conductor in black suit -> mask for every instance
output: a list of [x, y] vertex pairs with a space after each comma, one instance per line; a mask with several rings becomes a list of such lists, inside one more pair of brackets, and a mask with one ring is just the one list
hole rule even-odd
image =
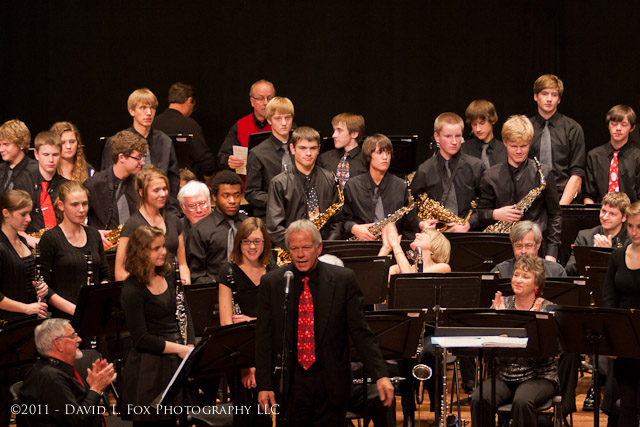
[[[351, 387], [351, 373], [348, 336], [350, 336], [360, 356], [364, 361], [367, 375], [375, 381], [382, 401], [389, 407], [394, 397], [394, 390], [387, 376], [386, 368], [374, 335], [367, 325], [363, 310], [363, 300], [353, 271], [317, 261], [322, 249], [321, 234], [309, 220], [297, 220], [289, 226], [285, 234], [285, 242], [294, 263], [263, 275], [260, 286], [260, 303], [256, 331], [256, 376], [259, 402], [263, 410], [272, 409], [277, 415], [279, 423], [292, 425], [337, 426], [345, 425], [347, 404]], [[284, 387], [283, 394], [279, 392], [280, 374], [276, 367], [280, 366], [283, 342], [285, 291], [285, 272], [293, 272], [288, 301], [286, 332]]]

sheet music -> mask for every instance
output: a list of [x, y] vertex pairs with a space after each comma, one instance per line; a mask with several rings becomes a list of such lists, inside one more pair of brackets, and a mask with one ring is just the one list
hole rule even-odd
[[432, 336], [431, 339], [432, 344], [440, 347], [449, 348], [526, 348], [528, 341], [527, 337], [484, 336], [455, 336], [449, 337], [439, 336]]
[[240, 167], [235, 169], [236, 173], [240, 175], [247, 175], [247, 169], [246, 169], [248, 153], [248, 147], [233, 145], [233, 155], [237, 158], [243, 160], [244, 164]]
[[170, 381], [162, 393], [152, 401], [151, 406], [156, 406], [162, 403], [165, 397], [178, 377], [190, 355], [193, 351], [195, 347], [190, 347], [189, 351], [185, 357], [182, 360], [180, 364], [174, 373], [174, 374]]

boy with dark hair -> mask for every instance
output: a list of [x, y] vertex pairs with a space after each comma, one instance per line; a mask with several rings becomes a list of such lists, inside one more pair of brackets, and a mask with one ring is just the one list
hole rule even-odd
[[216, 174], [212, 182], [212, 197], [216, 207], [211, 209], [211, 213], [197, 222], [192, 226], [186, 246], [187, 260], [191, 274], [192, 283], [212, 283], [218, 281], [218, 269], [228, 258], [232, 250], [237, 228], [243, 220], [247, 218], [245, 214], [239, 212], [240, 203], [242, 196], [242, 180], [236, 173], [226, 170]]
[[37, 169], [38, 163], [26, 155], [30, 145], [31, 139], [31, 135], [25, 123], [16, 119], [5, 122], [0, 128], [0, 154], [3, 161], [0, 165], [0, 193], [14, 189], [16, 181], [22, 173], [32, 172]]
[[502, 142], [494, 137], [494, 126], [497, 122], [498, 118], [495, 107], [490, 101], [482, 99], [472, 101], [468, 106], [465, 112], [466, 122], [471, 126], [473, 133], [473, 137], [464, 142], [460, 150], [463, 153], [477, 158], [481, 160], [486, 169], [498, 163], [506, 162], [507, 157], [506, 150]]
[[[464, 218], [471, 208], [471, 203], [480, 196], [478, 187], [485, 169], [482, 161], [472, 156], [460, 152], [462, 141], [462, 133], [464, 126], [462, 119], [455, 113], [447, 112], [439, 115], [434, 122], [434, 136], [439, 148], [436, 154], [420, 165], [412, 181], [411, 188], [415, 198], [426, 192], [428, 197], [439, 202], [452, 213], [460, 218]], [[477, 213], [473, 211], [468, 221], [463, 224], [449, 223], [447, 230], [451, 232], [464, 232], [480, 227]]]
[[534, 98], [538, 108], [537, 114], [530, 118], [534, 129], [534, 134], [529, 152], [529, 158], [537, 157], [544, 166], [555, 172], [557, 191], [560, 205], [571, 204], [581, 189], [581, 185], [585, 175], [585, 143], [582, 127], [574, 120], [557, 112], [564, 90], [563, 82], [556, 76], [551, 74], [546, 74], [539, 77], [535, 82], [533, 88]]
[[335, 148], [324, 153], [318, 158], [318, 166], [335, 173], [342, 190], [351, 176], [354, 177], [367, 171], [361, 153], [361, 148], [359, 144], [363, 137], [365, 126], [364, 118], [360, 115], [349, 113], [342, 113], [335, 116], [332, 120], [332, 126], [334, 130], [332, 137], [334, 141]]
[[53, 207], [53, 203], [57, 197], [59, 186], [67, 180], [57, 173], [57, 168], [61, 153], [61, 139], [55, 132], [46, 131], [38, 133], [34, 141], [34, 154], [39, 167], [22, 175], [15, 182], [15, 189], [23, 190], [29, 193], [33, 202], [33, 206], [31, 214], [31, 222], [25, 232], [31, 234], [44, 228], [50, 229], [58, 225]]
[[584, 204], [599, 203], [606, 194], [612, 192], [621, 192], [626, 193], [632, 203], [640, 199], [640, 149], [634, 144], [629, 142], [629, 135], [635, 128], [637, 118], [633, 109], [625, 105], [616, 105], [610, 109], [606, 116], [606, 120], [610, 135], [608, 142], [589, 151], [587, 158], [587, 174], [584, 186]]
[[[332, 173], [316, 165], [320, 144], [320, 136], [317, 131], [309, 127], [302, 127], [295, 130], [291, 139], [290, 150], [293, 155], [293, 166], [273, 178], [269, 188], [266, 221], [267, 229], [274, 245], [284, 248], [284, 233], [289, 224], [299, 219], [307, 219], [312, 220], [325, 211], [333, 204], [338, 201], [339, 196], [335, 178]], [[320, 230], [324, 239], [338, 239], [340, 234], [339, 230], [340, 224], [334, 215], [324, 227]]]
[[135, 187], [135, 175], [145, 164], [144, 158], [148, 148], [146, 140], [137, 134], [129, 131], [120, 131], [111, 139], [110, 147], [112, 166], [95, 174], [86, 180], [84, 186], [89, 190], [89, 203], [88, 224], [98, 229], [103, 237], [103, 242], [108, 249], [111, 245], [104, 237], [108, 232], [125, 223], [130, 216], [137, 210], [138, 202], [138, 197]]

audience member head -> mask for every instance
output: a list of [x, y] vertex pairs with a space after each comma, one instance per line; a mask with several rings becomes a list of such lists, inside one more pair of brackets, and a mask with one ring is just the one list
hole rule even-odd
[[25, 123], [17, 119], [13, 119], [6, 122], [0, 126], [0, 155], [2, 156], [2, 160], [13, 166], [21, 161], [28, 150], [31, 142], [31, 134]]
[[242, 196], [242, 180], [237, 174], [231, 171], [226, 170], [217, 173], [212, 181], [212, 196], [217, 210], [221, 213], [230, 218], [235, 216], [239, 209]]
[[471, 101], [465, 112], [466, 121], [471, 127], [476, 138], [481, 141], [486, 142], [490, 142], [493, 137], [493, 127], [497, 122], [498, 118], [494, 104], [489, 101], [484, 99]]
[[293, 264], [302, 274], [311, 271], [316, 267], [322, 248], [322, 238], [320, 233], [316, 226], [310, 221], [305, 219], [301, 219], [290, 224], [285, 232], [285, 244], [291, 256]]
[[268, 103], [275, 97], [276, 91], [274, 85], [266, 80], [262, 79], [253, 83], [250, 88], [250, 102], [253, 109], [255, 117], [260, 121], [264, 121], [266, 118], [266, 108]]
[[513, 226], [509, 235], [516, 261], [522, 254], [537, 255], [542, 241], [542, 233], [540, 227], [535, 223], [531, 221], [520, 221]]
[[195, 180], [191, 180], [181, 187], [177, 197], [182, 211], [189, 222], [193, 226], [199, 221], [207, 216], [211, 213], [211, 198], [209, 189], [204, 183]]
[[170, 269], [167, 257], [164, 232], [159, 228], [146, 225], [137, 227], [129, 238], [126, 250], [126, 256], [124, 264], [125, 270], [143, 286], [149, 283], [153, 273], [162, 276], [166, 276]]
[[237, 265], [247, 261], [258, 260], [259, 263], [264, 266], [268, 265], [271, 260], [271, 242], [264, 221], [256, 217], [251, 217], [244, 220], [238, 227], [234, 242], [234, 247], [228, 261]]
[[37, 350], [42, 356], [55, 358], [72, 366], [74, 366], [76, 359], [80, 359], [83, 355], [78, 346], [82, 340], [77, 334], [68, 319], [54, 318], [50, 318], [45, 320], [34, 329], [34, 339]]
[[352, 113], [346, 112], [334, 116], [331, 123], [334, 131], [332, 135], [334, 142], [335, 148], [339, 149], [347, 147], [352, 148], [353, 142], [358, 143], [363, 139], [365, 128], [365, 121], [363, 116]]
[[168, 179], [161, 170], [154, 166], [150, 166], [137, 173], [135, 179], [135, 188], [139, 198], [139, 207], [151, 207], [159, 210], [165, 207], [169, 193], [169, 183]]

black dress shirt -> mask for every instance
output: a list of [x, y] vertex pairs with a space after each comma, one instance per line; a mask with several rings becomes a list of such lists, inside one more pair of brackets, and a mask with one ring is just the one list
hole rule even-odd
[[[368, 172], [368, 168], [365, 164], [360, 144], [347, 152], [347, 157], [349, 165], [349, 174], [351, 178], [362, 174]], [[345, 152], [344, 148], [332, 149], [322, 154], [318, 159], [318, 166], [323, 168], [336, 174], [338, 165]]]
[[[370, 171], [349, 180], [345, 186], [344, 195], [345, 201], [342, 212], [343, 230], [348, 236], [352, 236], [351, 231], [353, 226], [358, 224], [375, 223], [375, 205], [373, 198], [376, 185], [371, 176]], [[385, 217], [408, 205], [408, 189], [405, 181], [387, 172], [379, 184], [383, 204]], [[419, 221], [415, 209], [401, 218], [396, 224], [399, 232], [406, 239], [413, 239], [419, 230]]]
[[153, 123], [154, 127], [168, 135], [183, 134], [192, 134], [193, 136], [189, 145], [188, 156], [188, 166], [195, 174], [199, 180], [203, 180], [204, 176], [211, 176], [216, 172], [217, 168], [216, 160], [207, 143], [204, 137], [204, 133], [201, 126], [192, 117], [185, 117], [182, 113], [175, 109], [167, 108], [163, 113], [155, 117]]
[[[597, 234], [605, 234], [601, 225], [588, 229], [580, 230], [572, 246], [594, 246], [594, 242], [593, 237]], [[628, 241], [628, 237], [625, 223], [623, 223], [620, 230], [612, 239], [612, 248], [616, 249], [624, 247]], [[571, 254], [567, 262], [565, 269], [569, 275], [576, 275], [578, 274], [575, 256], [572, 249]]]
[[[23, 425], [40, 426], [98, 427], [103, 426], [103, 418], [98, 409], [100, 395], [84, 386], [78, 381], [74, 373], [74, 367], [54, 358], [44, 357], [37, 361], [33, 367], [27, 374], [19, 393], [20, 403], [27, 406], [34, 405], [48, 410], [35, 411], [31, 415], [19, 415], [18, 423]], [[74, 414], [70, 415], [70, 407], [74, 409]]]
[[[38, 162], [26, 155], [12, 170], [9, 166], [9, 162], [0, 162], [0, 194], [4, 193], [5, 190], [16, 189], [15, 184], [23, 172], [32, 173], [38, 169]], [[13, 188], [9, 188], [11, 183], [13, 183]], [[11, 177], [7, 176], [11, 170]]]
[[247, 218], [244, 214], [238, 213], [231, 219], [214, 208], [209, 216], [202, 219], [195, 224], [190, 231], [187, 246], [187, 260], [190, 270], [192, 283], [210, 283], [218, 281], [218, 271], [220, 267], [227, 259], [227, 247], [228, 235], [230, 227], [228, 220], [232, 219], [237, 228], [243, 220]]
[[[294, 165], [294, 172], [282, 172], [271, 181], [266, 220], [267, 229], [270, 235], [272, 242], [275, 246], [284, 247], [284, 233], [289, 224], [299, 219], [306, 219], [308, 215], [306, 201], [307, 197], [304, 187], [304, 174], [300, 173]], [[335, 177], [331, 172], [316, 166], [311, 173], [311, 185], [315, 187], [318, 198], [318, 207], [321, 214], [330, 206], [338, 201], [339, 196]], [[338, 239], [340, 234], [340, 225], [335, 214], [321, 230], [322, 237], [326, 240]]]
[[[245, 198], [253, 207], [254, 216], [264, 218], [266, 214], [269, 186], [273, 178], [282, 172], [282, 158], [285, 151], [284, 144], [272, 134], [272, 135], [249, 152], [247, 163], [247, 170], [245, 192]], [[291, 165], [294, 163], [293, 157], [291, 157]], [[287, 143], [287, 150], [289, 150]]]
[[[37, 166], [35, 169], [26, 171], [20, 175], [20, 178], [15, 181], [15, 189], [25, 190], [31, 197], [33, 204], [31, 215], [31, 222], [25, 232], [32, 233], [40, 230], [44, 228], [44, 218], [42, 214], [40, 203], [41, 184], [44, 179], [40, 173], [39, 169]], [[57, 173], [55, 173], [49, 185], [48, 192], [53, 205], [57, 197], [59, 188], [62, 183], [68, 180]]]
[[[494, 222], [493, 215], [493, 210], [506, 206], [516, 204], [528, 194], [530, 190], [540, 186], [540, 177], [535, 162], [526, 159], [517, 169], [505, 162], [494, 166], [487, 170], [481, 181], [480, 187], [481, 195], [478, 205], [478, 213], [481, 224], [488, 225]], [[546, 254], [557, 258], [561, 241], [562, 217], [554, 175], [543, 166], [542, 171], [546, 180], [546, 188], [542, 191], [541, 195], [534, 200], [531, 206], [523, 215], [521, 220], [530, 220], [537, 223], [546, 237]]]
[[[596, 203], [601, 203], [602, 199], [608, 192], [610, 164], [613, 158], [613, 148], [609, 141], [606, 143], [589, 151], [587, 158], [587, 173], [583, 188], [583, 196], [590, 198]], [[618, 178], [620, 190], [628, 195], [632, 203], [640, 199], [640, 149], [629, 141], [618, 150]]]
[[[238, 135], [237, 120], [228, 132], [218, 153], [217, 157], [219, 170], [229, 170], [228, 161], [229, 156], [233, 154], [233, 145], [241, 146], [238, 140]], [[268, 123], [266, 119], [263, 121], [259, 121], [252, 112], [252, 116], [256, 127], [265, 131], [270, 130], [270, 127], [266, 129], [264, 128], [268, 127]]]
[[[480, 160], [468, 155], [459, 152], [451, 158], [449, 162], [452, 174], [452, 179], [456, 195], [459, 217], [464, 218], [471, 207], [471, 202], [479, 198], [480, 194], [479, 188], [481, 179], [485, 171], [484, 164]], [[445, 160], [438, 151], [434, 156], [422, 163], [417, 170], [411, 185], [412, 193], [416, 199], [422, 194], [426, 192], [429, 198], [444, 203], [451, 188], [446, 186], [449, 181], [445, 169]], [[477, 212], [473, 212], [468, 220], [472, 230], [480, 227]]]
[[[507, 162], [507, 151], [502, 141], [501, 141], [494, 138], [488, 142], [487, 155], [489, 159], [490, 166], [493, 166], [498, 163]], [[474, 137], [465, 141], [462, 145], [460, 151], [462, 153], [481, 159], [484, 142]]]
[[[556, 112], [549, 120], [554, 171], [556, 175], [556, 180], [557, 192], [561, 196], [568, 181], [570, 176], [575, 175], [579, 176], [584, 179], [585, 175], [585, 142], [582, 128], [575, 120]], [[540, 142], [543, 130], [545, 126], [545, 119], [538, 114], [530, 118], [534, 128], [534, 135], [531, 144], [529, 154], [529, 158], [537, 157], [540, 161]]]
[[[162, 170], [169, 180], [170, 203], [167, 204], [171, 211], [181, 216], [177, 199], [177, 194], [179, 189], [180, 179], [178, 162], [172, 140], [164, 132], [151, 128], [146, 140], [148, 144], [151, 164]], [[105, 144], [103, 152], [101, 170], [105, 170], [113, 165], [110, 147], [110, 143], [111, 137]], [[144, 138], [141, 134], [137, 132], [133, 126], [125, 130]]]
[[105, 229], [110, 230], [116, 228], [120, 223], [116, 197], [118, 190], [118, 185], [122, 182], [121, 191], [125, 196], [129, 210], [130, 216], [137, 210], [138, 198], [135, 188], [135, 176], [131, 175], [121, 180], [114, 175], [112, 167], [97, 173], [85, 181], [84, 186], [89, 190], [89, 203], [88, 224], [99, 229]]

